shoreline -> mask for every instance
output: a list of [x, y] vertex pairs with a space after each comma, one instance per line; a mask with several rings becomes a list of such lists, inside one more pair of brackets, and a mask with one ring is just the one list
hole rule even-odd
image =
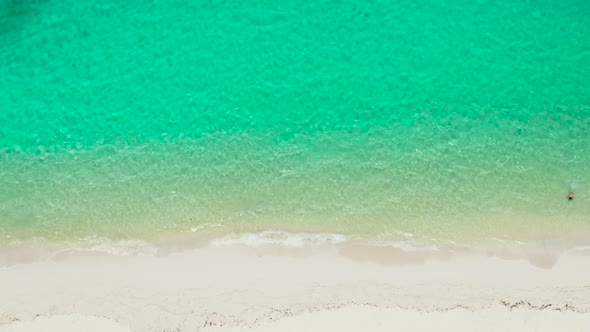
[[517, 215], [512, 216], [490, 215], [482, 216], [465, 217], [451, 221], [447, 220], [442, 223], [423, 224], [419, 227], [408, 227], [408, 224], [402, 225], [384, 223], [379, 227], [371, 223], [366, 225], [361, 223], [355, 228], [346, 223], [322, 224], [320, 220], [316, 222], [307, 222], [284, 220], [280, 222], [247, 223], [248, 227], [238, 224], [217, 222], [197, 224], [177, 223], [173, 220], [160, 220], [156, 223], [134, 223], [118, 225], [114, 224], [104, 228], [94, 229], [70, 227], [62, 230], [49, 228], [45, 229], [36, 227], [20, 228], [0, 228], [0, 244], [0, 248], [13, 243], [33, 243], [37, 245], [57, 247], [81, 245], [87, 245], [100, 240], [125, 241], [140, 240], [151, 243], [165, 243], [188, 239], [197, 239], [201, 241], [217, 240], [231, 235], [260, 234], [269, 231], [277, 233], [310, 235], [325, 234], [345, 237], [349, 239], [364, 241], [401, 241], [410, 239], [418, 242], [438, 244], [456, 243], [470, 246], [497, 242], [510, 243], [526, 243], [538, 241], [568, 240], [583, 237], [590, 240], [590, 225], [588, 218], [574, 218], [570, 216], [555, 216]]
[[[511, 259], [530, 259], [531, 264], [539, 263], [541, 267], [547, 267], [547, 263], [554, 264], [562, 255], [577, 252], [590, 253], [590, 234], [564, 235], [525, 241], [507, 240], [494, 238], [476, 243], [458, 243], [450, 240], [442, 241], [418, 239], [413, 234], [398, 232], [399, 238], [395, 240], [357, 238], [342, 234], [332, 233], [295, 233], [282, 230], [267, 230], [258, 232], [230, 233], [220, 236], [196, 236], [192, 234], [183, 234], [171, 237], [165, 237], [154, 240], [132, 239], [114, 240], [104, 237], [94, 237], [66, 243], [53, 243], [40, 239], [28, 241], [16, 241], [8, 244], [0, 245], [0, 268], [8, 266], [46, 261], [66, 255], [110, 255], [116, 257], [148, 256], [161, 257], [190, 250], [212, 247], [220, 247], [241, 246], [253, 248], [281, 249], [302, 248], [307, 249], [332, 247], [337, 249], [354, 247], [370, 249], [375, 251], [391, 249], [406, 253], [422, 254], [426, 256], [443, 254], [467, 253], [501, 257]], [[542, 264], [542, 260], [548, 261]]]
[[108, 319], [134, 331], [201, 331], [205, 327], [245, 328], [261, 328], [276, 320], [288, 322], [306, 314], [323, 316], [326, 310], [356, 306], [367, 306], [382, 310], [400, 310], [399, 314], [446, 312], [458, 308], [467, 316], [501, 308], [528, 310], [533, 317], [544, 312], [570, 312], [576, 314], [568, 318], [573, 324], [584, 324], [590, 312], [590, 269], [579, 269], [590, 260], [590, 248], [556, 254], [538, 247], [517, 251], [510, 249], [444, 247], [437, 250], [410, 251], [390, 246], [377, 246], [351, 242], [328, 244], [292, 246], [270, 244], [254, 246], [234, 243], [220, 245], [176, 241], [175, 245], [154, 254], [124, 255], [95, 251], [75, 250], [63, 251], [42, 260], [0, 266], [0, 293], [4, 295], [0, 305], [0, 331], [8, 331], [22, 322], [41, 321], [41, 326], [49, 326], [53, 317], [96, 317]]

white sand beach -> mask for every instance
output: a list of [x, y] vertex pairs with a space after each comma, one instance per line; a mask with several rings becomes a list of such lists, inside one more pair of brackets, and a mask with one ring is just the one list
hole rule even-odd
[[368, 245], [360, 243], [292, 247], [273, 244], [257, 246], [233, 245], [194, 245], [146, 254], [123, 256], [94, 251], [69, 250], [42, 256], [30, 248], [4, 250], [0, 275], [0, 332], [65, 331], [201, 331], [218, 332], [241, 331], [393, 331], [447, 331], [590, 331], [590, 257], [587, 249], [557, 253], [541, 249], [449, 249], [410, 251], [393, 247]]

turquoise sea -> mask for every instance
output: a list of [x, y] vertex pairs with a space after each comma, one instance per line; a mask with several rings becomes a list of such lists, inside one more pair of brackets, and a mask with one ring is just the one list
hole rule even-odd
[[[133, 0], [120, 2], [83, 0], [0, 0], [0, 242], [39, 239], [63, 241], [93, 237], [120, 239], [146, 239], [190, 233], [194, 237], [275, 229], [297, 232], [329, 232], [364, 237], [392, 238], [411, 232], [415, 238], [472, 241], [502, 238], [515, 240], [590, 232], [590, 2], [577, 0], [508, 1], [504, 0], [335, 1]], [[577, 195], [573, 201], [566, 200], [570, 189]]]

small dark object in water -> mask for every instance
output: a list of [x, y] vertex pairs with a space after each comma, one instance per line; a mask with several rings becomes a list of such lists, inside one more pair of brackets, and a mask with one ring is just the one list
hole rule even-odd
[[570, 201], [574, 199], [574, 197], [575, 197], [573, 192], [570, 192], [568, 198]]

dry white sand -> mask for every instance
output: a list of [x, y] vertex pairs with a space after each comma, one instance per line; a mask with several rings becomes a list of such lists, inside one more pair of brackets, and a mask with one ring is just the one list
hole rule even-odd
[[407, 331], [445, 330], [464, 331], [578, 331], [590, 331], [590, 258], [585, 252], [557, 255], [540, 251], [498, 255], [499, 251], [442, 250], [435, 252], [408, 252], [390, 247], [343, 244], [339, 245], [296, 248], [277, 246], [248, 247], [236, 245], [193, 248], [184, 251], [153, 256], [118, 257], [104, 254], [74, 251], [60, 253], [39, 261], [15, 264], [15, 252], [3, 251], [4, 266], [0, 268], [0, 331], [92, 331], [92, 327], [101, 331], [287, 331], [390, 331], [396, 329]]
[[5, 327], [0, 327], [0, 331], [5, 332], [39, 332], [43, 331], [70, 332], [132, 332], [129, 328], [105, 318], [86, 315], [73, 314], [71, 315], [59, 315], [47, 317], [40, 316], [31, 321], [14, 323]]

